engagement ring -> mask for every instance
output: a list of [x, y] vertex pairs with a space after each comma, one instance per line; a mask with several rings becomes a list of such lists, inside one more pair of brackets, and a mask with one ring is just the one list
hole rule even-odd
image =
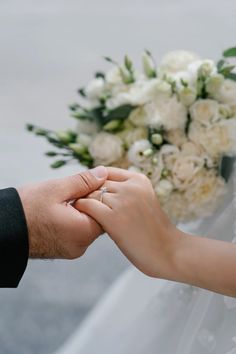
[[103, 203], [103, 198], [104, 194], [108, 192], [107, 187], [101, 187], [100, 189], [101, 193], [99, 201]]

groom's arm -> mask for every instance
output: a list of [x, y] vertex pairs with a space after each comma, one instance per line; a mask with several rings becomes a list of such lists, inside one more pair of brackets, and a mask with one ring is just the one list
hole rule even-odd
[[57, 258], [72, 259], [80, 257], [85, 252], [88, 247], [103, 231], [98, 223], [89, 216], [79, 212], [71, 205], [71, 201], [81, 198], [98, 189], [103, 185], [107, 177], [107, 171], [105, 167], [97, 167], [95, 169], [76, 175], [26, 186], [17, 189], [11, 188], [0, 190], [0, 287], [16, 287], [18, 284], [26, 268], [28, 257], [35, 258]]
[[7, 189], [0, 190], [0, 287], [17, 287], [18, 284], [25, 270], [27, 265], [29, 249], [28, 240], [28, 231], [24, 212], [20, 197], [15, 188], [9, 188]]

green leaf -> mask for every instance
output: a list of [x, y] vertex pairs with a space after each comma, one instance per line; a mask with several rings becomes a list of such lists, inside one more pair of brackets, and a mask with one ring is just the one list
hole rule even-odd
[[100, 78], [105, 79], [105, 74], [102, 72], [96, 72], [95, 74], [95, 78]]
[[78, 88], [78, 93], [79, 93], [81, 97], [85, 98], [86, 97], [86, 93], [84, 88], [80, 88], [79, 90]]
[[49, 157], [54, 157], [58, 155], [59, 154], [53, 151], [49, 151], [44, 154]]
[[217, 67], [219, 73], [220, 71], [223, 67], [225, 64], [226, 63], [224, 59], [219, 60], [217, 63]]
[[104, 56], [104, 58], [107, 62], [117, 65], [119, 64], [116, 62], [111, 58], [107, 56]]
[[104, 118], [107, 122], [111, 120], [118, 119], [126, 119], [135, 107], [131, 105], [124, 105], [122, 106], [116, 108], [116, 109], [108, 111]]
[[57, 161], [56, 161], [50, 165], [51, 167], [51, 168], [55, 169], [59, 168], [63, 166], [68, 162], [64, 160], [59, 160]]
[[126, 55], [124, 59], [124, 62], [125, 66], [129, 72], [132, 72], [133, 66], [132, 62], [128, 56]]
[[236, 81], [236, 73], [229, 73], [227, 77], [227, 78], [232, 80], [235, 81]]
[[34, 125], [30, 124], [26, 124], [26, 129], [31, 132], [35, 131], [34, 130]]
[[223, 52], [223, 56], [226, 57], [236, 57], [236, 47], [232, 47], [228, 49]]

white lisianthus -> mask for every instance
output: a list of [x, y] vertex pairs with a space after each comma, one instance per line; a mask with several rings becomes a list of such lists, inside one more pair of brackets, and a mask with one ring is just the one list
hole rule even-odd
[[178, 101], [176, 96], [174, 96], [169, 99], [163, 100], [159, 100], [156, 104], [156, 105], [155, 111], [153, 117], [154, 125], [165, 127], [163, 128], [167, 130], [176, 129], [184, 129], [185, 126], [187, 121], [187, 110], [185, 106], [180, 102]]
[[111, 98], [107, 100], [106, 105], [108, 109], [114, 109], [120, 106], [128, 104], [133, 106], [142, 105], [152, 100], [155, 100], [156, 98], [163, 99], [167, 97], [170, 97], [171, 93], [171, 85], [168, 83], [159, 79], [152, 79], [146, 80], [141, 79], [130, 85], [126, 90], [120, 91], [117, 93], [113, 94]]
[[150, 142], [147, 140], [143, 139], [143, 140], [136, 141], [130, 148], [128, 152], [128, 159], [134, 166], [141, 167], [145, 166], [148, 162], [149, 165], [149, 162], [150, 156], [146, 156], [145, 152], [147, 151], [151, 151], [152, 150], [152, 146]]
[[120, 70], [118, 66], [115, 67], [108, 71], [105, 77], [105, 80], [107, 84], [112, 86], [115, 85], [122, 85], [123, 83], [122, 78], [120, 72]]
[[164, 180], [160, 180], [158, 184], [156, 185], [154, 189], [157, 195], [157, 197], [168, 197], [173, 190], [174, 188], [173, 184], [168, 180], [166, 179], [162, 179]]
[[194, 61], [198, 60], [199, 57], [195, 54], [191, 52], [185, 51], [174, 51], [166, 54], [163, 58], [160, 65], [160, 72], [161, 76], [166, 75], [171, 75], [175, 74], [179, 72], [186, 71], [188, 68], [189, 64], [193, 63]]
[[234, 115], [233, 109], [228, 105], [224, 104], [220, 104], [219, 107], [219, 113], [221, 117], [221, 118], [226, 119], [232, 118]]
[[200, 64], [198, 68], [198, 76], [201, 77], [208, 77], [217, 73], [217, 68], [213, 60], [203, 60]]
[[221, 88], [222, 84], [224, 83], [224, 79], [223, 75], [219, 74], [214, 74], [209, 77], [206, 82], [206, 90], [209, 95], [214, 98], [215, 96]]
[[87, 86], [85, 90], [86, 96], [90, 99], [97, 99], [102, 96], [103, 93], [105, 88], [105, 82], [103, 78], [96, 78], [91, 81], [90, 82]]
[[87, 134], [82, 133], [78, 135], [77, 138], [76, 142], [82, 144], [82, 145], [87, 147], [91, 144], [92, 140], [92, 136], [88, 134]]
[[98, 124], [94, 121], [88, 120], [79, 119], [77, 123], [77, 132], [80, 134], [84, 134], [93, 135], [97, 133], [99, 129], [99, 128]]
[[195, 218], [196, 217], [195, 212], [195, 211], [190, 210], [189, 202], [185, 197], [183, 193], [179, 193], [178, 191], [174, 191], [166, 198], [160, 199], [160, 196], [159, 198], [161, 202], [163, 210], [165, 211], [174, 223], [179, 222], [187, 222]]
[[221, 86], [221, 87], [214, 97], [215, 98], [221, 102], [227, 104], [231, 105], [235, 105], [236, 103], [236, 82], [232, 81], [234, 80], [226, 79]]
[[90, 146], [89, 147], [89, 151], [91, 155], [95, 162], [95, 165], [108, 165], [118, 160], [122, 157], [124, 151], [123, 146], [122, 140], [118, 137], [108, 133], [102, 132], [96, 135], [93, 140]]
[[181, 191], [189, 188], [193, 182], [195, 177], [198, 173], [204, 166], [204, 161], [202, 158], [195, 156], [187, 156], [179, 155], [176, 159], [173, 166], [172, 171], [172, 179], [174, 184], [177, 189]]
[[200, 99], [195, 102], [190, 108], [190, 114], [193, 121], [198, 122], [205, 126], [206, 127], [216, 122], [220, 119], [219, 110], [219, 106], [218, 102], [213, 100], [207, 99]]
[[223, 154], [229, 154], [235, 151], [235, 140], [236, 128], [236, 124], [234, 119], [230, 119], [222, 122], [218, 124], [215, 124], [207, 128], [202, 126], [197, 122], [191, 122], [189, 130], [189, 138], [194, 142], [201, 145], [208, 154], [213, 158], [221, 156]]
[[181, 87], [178, 91], [178, 93], [177, 93], [180, 100], [184, 105], [188, 107], [188, 106], [192, 105], [195, 101], [197, 96], [197, 90], [195, 88], [188, 86], [186, 87]]

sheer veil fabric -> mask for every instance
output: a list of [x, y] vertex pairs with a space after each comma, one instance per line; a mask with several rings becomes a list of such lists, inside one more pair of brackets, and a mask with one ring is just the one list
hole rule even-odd
[[[107, 294], [99, 303], [80, 327], [56, 354], [155, 354], [236, 354], [236, 299], [224, 296], [190, 286], [169, 281], [154, 279], [147, 277], [132, 267], [116, 281]], [[215, 215], [209, 218], [186, 226], [179, 226], [193, 233], [232, 242], [236, 241], [236, 173], [229, 182], [229, 190], [224, 205]]]

